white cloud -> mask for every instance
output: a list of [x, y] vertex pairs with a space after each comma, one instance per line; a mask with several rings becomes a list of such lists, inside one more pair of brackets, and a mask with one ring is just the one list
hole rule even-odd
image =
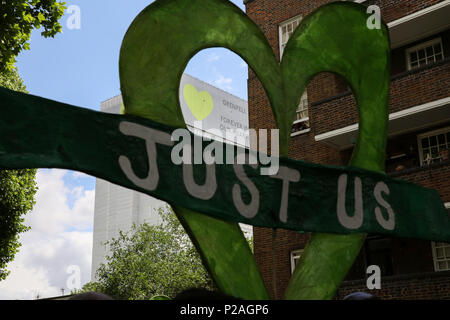
[[89, 177], [90, 176], [85, 173], [77, 171], [73, 171], [72, 173], [72, 177], [76, 179], [81, 178]]
[[[35, 208], [25, 216], [25, 224], [31, 226], [31, 230], [21, 235], [20, 240], [22, 245], [14, 260], [8, 267], [11, 273], [6, 280], [0, 282], [0, 299], [34, 299], [38, 293], [42, 297], [56, 296], [61, 294], [61, 288], [65, 288], [65, 293], [69, 293], [66, 283], [70, 275], [66, 272], [69, 265], [79, 265], [82, 285], [90, 280], [91, 257], [92, 251], [92, 232], [95, 190], [86, 190], [80, 186], [70, 188], [65, 185], [63, 178], [69, 172], [65, 170], [53, 169], [51, 170], [38, 170], [37, 181], [39, 188], [35, 198], [36, 202]], [[73, 205], [70, 209], [68, 201], [70, 195], [74, 200]]]
[[50, 286], [48, 279], [48, 273], [43, 270], [30, 267], [28, 268], [20, 266], [18, 260], [21, 259], [16, 259], [9, 268], [11, 273], [6, 280], [0, 283], [0, 299], [33, 299], [38, 296], [43, 297], [56, 296], [60, 294], [58, 288]]
[[231, 78], [227, 78], [220, 74], [218, 79], [214, 80], [214, 84], [218, 87], [223, 90], [230, 91], [232, 91], [232, 87], [231, 86], [232, 80]]
[[210, 53], [207, 57], [207, 62], [214, 62], [220, 60], [221, 57], [217, 54], [213, 53]]

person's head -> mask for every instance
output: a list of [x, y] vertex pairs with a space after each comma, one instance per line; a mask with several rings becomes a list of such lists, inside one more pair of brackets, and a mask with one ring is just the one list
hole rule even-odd
[[109, 296], [101, 293], [93, 292], [85, 292], [87, 293], [83, 293], [77, 294], [69, 298], [69, 300], [114, 300]]
[[200, 288], [191, 288], [186, 290], [185, 290], [176, 295], [177, 296], [173, 299], [176, 300], [241, 300], [241, 299], [222, 293], [218, 291], [211, 291], [206, 289]]
[[375, 296], [371, 294], [364, 292], [353, 292], [344, 297], [343, 301], [344, 300], [376, 300], [379, 299]]

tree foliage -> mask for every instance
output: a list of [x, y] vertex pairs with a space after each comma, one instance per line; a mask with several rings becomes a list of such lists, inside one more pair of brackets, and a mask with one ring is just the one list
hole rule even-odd
[[63, 16], [65, 8], [65, 3], [54, 0], [8, 0], [4, 1], [0, 1], [0, 71], [9, 70], [13, 69], [15, 58], [22, 49], [28, 50], [31, 31], [35, 28], [37, 29], [42, 28], [41, 35], [45, 37], [53, 37], [63, 29], [58, 21]]
[[23, 81], [20, 77], [16, 69], [17, 68], [13, 68], [9, 70], [5, 70], [4, 72], [0, 72], [0, 86], [16, 91], [27, 93], [26, 87]]
[[[9, 273], [6, 269], [7, 264], [14, 259], [14, 257], [20, 246], [19, 238], [19, 234], [29, 229], [23, 224], [24, 220], [23, 216], [32, 209], [35, 203], [34, 196], [37, 190], [35, 179], [36, 169], [23, 169], [21, 170], [0, 170], [0, 281], [5, 279]], [[26, 88], [22, 80], [15, 69], [11, 69], [0, 73], [0, 85], [16, 91], [26, 92]]]
[[212, 289], [213, 285], [206, 270], [203, 266], [200, 258], [192, 243], [170, 207], [166, 207], [158, 210], [163, 222], [159, 225], [154, 226], [146, 224], [135, 226], [127, 233], [121, 232], [118, 238], [107, 242], [110, 253], [106, 259], [106, 263], [101, 265], [97, 271], [97, 282], [92, 282], [85, 285], [81, 291], [94, 291], [106, 294], [116, 299], [149, 299], [156, 295], [165, 295], [172, 298], [178, 293], [190, 287]]
[[[58, 21], [64, 13], [65, 3], [54, 0], [2, 0], [0, 4], [0, 86], [17, 91], [28, 92], [14, 65], [16, 57], [22, 49], [29, 50], [29, 41], [32, 30], [42, 28], [41, 35], [45, 37], [53, 37], [62, 30], [61, 26]], [[23, 216], [34, 207], [34, 196], [37, 189], [35, 179], [36, 169], [23, 169], [21, 170], [0, 170], [0, 280], [5, 279], [9, 273], [6, 269], [7, 264], [12, 261], [20, 246], [19, 234], [29, 229], [23, 224], [24, 220]]]

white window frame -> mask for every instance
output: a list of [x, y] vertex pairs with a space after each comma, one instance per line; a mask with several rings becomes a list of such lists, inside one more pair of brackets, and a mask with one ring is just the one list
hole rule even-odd
[[[307, 119], [309, 120], [309, 118], [308, 116], [304, 117], [299, 117], [300, 113], [305, 112], [305, 110], [308, 114], [308, 98], [306, 90], [304, 90], [306, 91], [302, 94], [299, 105], [296, 111], [296, 120], [294, 121], [294, 125], [295, 123], [304, 122], [306, 118]], [[301, 108], [299, 107], [304, 105], [306, 105], [306, 107], [305, 108]]]
[[303, 249], [297, 249], [299, 250], [295, 250], [291, 251], [290, 255], [291, 273], [292, 275], [294, 271], [296, 266], [296, 260], [299, 260], [303, 252]]
[[[291, 137], [295, 137], [295, 136], [310, 132], [311, 130], [310, 128], [306, 128], [308, 129], [301, 130], [294, 132], [291, 133]], [[299, 120], [296, 122], [293, 123], [295, 124], [300, 122], [304, 122], [309, 121], [309, 117], [307, 118], [301, 119], [301, 121]]]
[[[307, 91], [305, 90], [300, 100], [299, 106], [298, 107], [296, 111], [296, 119], [293, 123], [293, 125], [297, 124], [298, 123], [308, 122], [308, 128], [303, 130], [301, 130], [291, 133], [291, 137], [306, 133], [310, 131], [309, 116], [309, 115], [305, 117], [301, 118], [298, 118], [300, 113], [306, 111], [307, 114], [309, 114], [309, 110], [308, 101]], [[299, 110], [301, 105], [303, 105], [306, 101], [306, 109]]]
[[427, 137], [436, 136], [442, 133], [445, 133], [450, 132], [450, 127], [444, 127], [446, 128], [441, 128], [436, 130], [424, 133], [417, 136], [418, 150], [419, 152], [420, 166], [428, 165], [425, 162], [426, 159], [423, 159], [423, 156], [422, 139]]
[[[436, 242], [431, 242], [432, 251], [434, 268], [435, 272], [446, 271], [450, 271], [450, 255], [448, 258], [440, 259], [438, 260], [436, 253]], [[447, 264], [447, 268], [443, 269], [440, 269], [439, 264], [442, 260], [446, 262]], [[446, 208], [450, 213], [450, 202], [448, 202], [444, 204]], [[450, 243], [446, 243], [448, 244], [443, 244], [443, 247], [446, 248], [450, 248]], [[444, 257], [445, 255], [445, 250], [444, 252]], [[442, 245], [442, 244], [443, 243], [439, 244]]]
[[416, 67], [411, 67], [411, 62], [410, 53], [416, 51], [423, 49], [430, 46], [434, 46], [434, 45], [439, 43], [441, 46], [443, 58], [444, 60], [445, 56], [444, 49], [441, 37], [436, 38], [419, 44], [413, 47], [409, 48], [405, 50], [407, 65], [407, 69], [410, 70], [421, 67], [420, 65]]
[[[279, 24], [279, 43], [280, 57], [280, 61], [284, 51], [284, 47], [289, 40], [289, 37], [285, 43], [283, 43], [283, 36], [282, 29], [288, 25], [294, 23], [292, 22], [297, 22], [297, 27], [301, 22], [304, 16], [300, 15], [291, 18]], [[308, 129], [301, 130], [291, 133], [291, 137], [306, 133], [310, 131], [309, 116], [302, 118], [298, 119], [297, 117], [293, 124], [294, 125], [299, 123], [308, 122]], [[306, 89], [300, 100], [298, 108], [296, 114], [300, 113], [299, 108], [306, 99], [306, 112], [309, 113], [308, 100], [307, 90]], [[293, 32], [296, 30], [294, 29], [291, 31]]]
[[279, 24], [279, 42], [280, 58], [280, 62], [283, 55], [284, 50], [283, 45], [287, 44], [288, 40], [289, 42], [289, 37], [287, 40], [285, 44], [282, 42], [283, 37], [282, 36], [282, 28], [296, 21], [298, 22], [297, 25], [298, 26], [301, 22], [303, 18], [303, 16], [302, 15], [298, 15], [296, 16], [291, 18]]

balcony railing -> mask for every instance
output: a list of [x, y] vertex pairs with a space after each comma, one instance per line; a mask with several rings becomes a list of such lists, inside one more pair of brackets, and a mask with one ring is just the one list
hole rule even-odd
[[[448, 97], [450, 90], [450, 57], [438, 62], [395, 75], [391, 79], [390, 97], [389, 106], [389, 112], [392, 113], [407, 109], [415, 106], [424, 104]], [[358, 116], [356, 103], [351, 91], [346, 91], [338, 95], [317, 101], [311, 103], [310, 118], [312, 127], [314, 127], [315, 134], [318, 135], [352, 125], [358, 122]]]
[[447, 160], [427, 165], [406, 167], [396, 171], [387, 172], [389, 176], [393, 178], [407, 181], [421, 186], [427, 188], [435, 189], [439, 194], [443, 202], [450, 202], [450, 160]]

